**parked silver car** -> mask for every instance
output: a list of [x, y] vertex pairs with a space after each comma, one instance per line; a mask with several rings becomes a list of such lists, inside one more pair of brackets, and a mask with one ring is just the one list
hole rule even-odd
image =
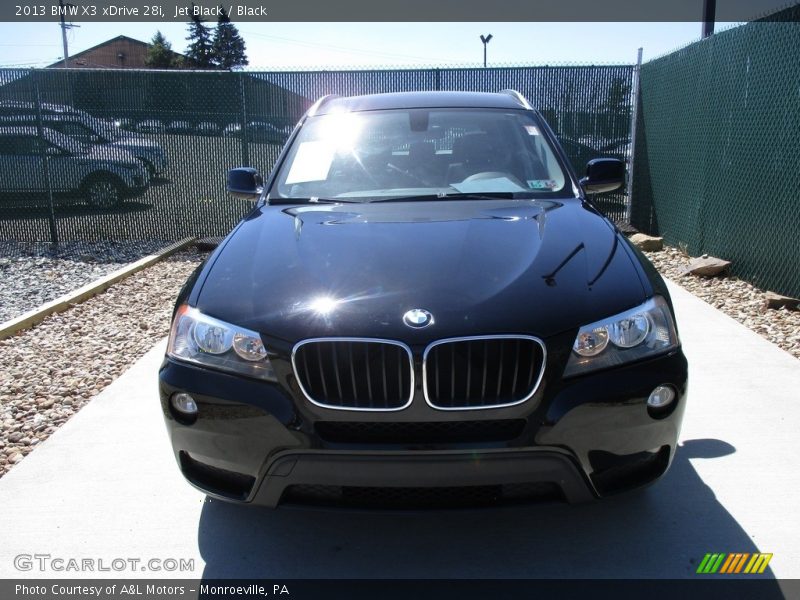
[[222, 133], [224, 137], [241, 137], [242, 133], [242, 127], [240, 123], [231, 123], [224, 128]]
[[66, 114], [79, 115], [89, 117], [89, 113], [69, 105], [44, 102], [38, 105], [33, 102], [10, 100], [0, 101], [0, 116], [15, 116], [36, 115], [40, 110], [42, 115], [51, 114], [58, 114], [62, 115]]
[[[151, 177], [164, 173], [168, 165], [167, 156], [163, 149], [157, 142], [147, 138], [130, 134], [124, 134], [111, 124], [107, 122], [89, 115], [74, 113], [42, 114], [43, 126], [54, 130], [84, 143], [93, 144], [106, 144], [130, 152], [145, 165], [149, 172]], [[0, 126], [27, 126], [36, 127], [38, 116], [29, 114], [10, 117], [0, 117]]]
[[249, 140], [255, 142], [266, 142], [283, 144], [288, 138], [292, 131], [293, 126], [279, 126], [269, 122], [263, 121], [252, 121], [247, 124], [247, 135]]
[[113, 127], [120, 129], [120, 130], [131, 131], [135, 128], [135, 122], [130, 119], [123, 117], [119, 117], [112, 120]]
[[43, 129], [43, 137], [38, 136], [37, 127], [0, 127], [0, 194], [7, 199], [27, 200], [47, 194], [47, 183], [43, 161], [47, 159], [50, 173], [50, 182], [55, 199], [60, 203], [77, 198], [96, 208], [108, 208], [117, 205], [125, 198], [138, 196], [145, 191], [149, 183], [149, 173], [142, 163], [128, 151], [114, 146], [85, 144], [70, 137], [49, 129]]
[[220, 135], [220, 128], [218, 124], [214, 122], [208, 121], [203, 121], [198, 124], [195, 129], [195, 133], [198, 135], [215, 136]]
[[144, 133], [160, 133], [164, 132], [164, 124], [160, 120], [156, 119], [147, 119], [139, 122], [136, 126], [136, 131]]
[[167, 132], [171, 133], [186, 134], [190, 134], [194, 132], [194, 128], [193, 124], [189, 121], [185, 120], [175, 120], [168, 123], [166, 127]]

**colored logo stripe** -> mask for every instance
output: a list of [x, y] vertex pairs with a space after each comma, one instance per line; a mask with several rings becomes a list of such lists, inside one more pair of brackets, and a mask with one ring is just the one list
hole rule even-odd
[[703, 560], [698, 567], [697, 573], [708, 574], [716, 573], [719, 567], [726, 555], [724, 554], [718, 554], [706, 554]]
[[746, 560], [750, 555], [747, 553], [743, 554], [739, 552], [734, 554], [729, 554], [727, 558], [720, 569], [720, 573], [727, 574], [731, 574], [740, 572]]
[[754, 554], [744, 571], [746, 573], [756, 573], [760, 574], [764, 572], [773, 555], [770, 553], [765, 554]]
[[707, 553], [704, 557], [697, 569], [696, 573], [701, 574], [714, 574], [719, 572], [721, 574], [762, 574], [766, 569], [773, 555], [770, 553], [756, 553], [752, 554], [746, 553]]

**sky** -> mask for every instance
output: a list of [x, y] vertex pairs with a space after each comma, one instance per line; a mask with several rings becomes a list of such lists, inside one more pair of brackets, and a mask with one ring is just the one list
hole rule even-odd
[[[699, 39], [701, 24], [696, 22], [650, 23], [296, 23], [244, 22], [236, 24], [246, 44], [251, 69], [307, 69], [333, 67], [385, 67], [439, 65], [473, 66], [482, 64], [484, 49], [479, 35], [493, 34], [487, 48], [489, 65], [594, 64], [630, 64], [635, 62], [638, 47], [643, 47], [645, 62]], [[0, 27], [0, 66], [45, 66], [57, 61], [63, 55], [60, 28], [57, 23], [17, 23], [1, 22]], [[176, 51], [182, 52], [186, 46], [187, 26], [183, 23], [77, 23], [68, 32], [69, 55], [74, 54], [121, 34], [148, 42], [157, 30], [161, 31]], [[718, 30], [731, 24], [717, 23]]]

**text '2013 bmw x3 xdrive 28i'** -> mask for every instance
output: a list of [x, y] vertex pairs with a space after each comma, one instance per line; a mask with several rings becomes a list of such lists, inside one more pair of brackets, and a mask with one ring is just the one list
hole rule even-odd
[[619, 188], [624, 177], [624, 164], [614, 159], [590, 160], [585, 178], [578, 180], [550, 128], [519, 93], [460, 93], [439, 92], [322, 98], [301, 119], [266, 182], [251, 168], [230, 171], [228, 190], [257, 204], [190, 279], [178, 298], [166, 357], [159, 375], [161, 403], [176, 457], [185, 478], [210, 496], [277, 507], [282, 502], [330, 502], [352, 504], [375, 498], [404, 505], [442, 493], [447, 503], [516, 501], [544, 497], [580, 501], [647, 484], [665, 473], [675, 452], [686, 398], [687, 371], [666, 286], [654, 269], [585, 196]]

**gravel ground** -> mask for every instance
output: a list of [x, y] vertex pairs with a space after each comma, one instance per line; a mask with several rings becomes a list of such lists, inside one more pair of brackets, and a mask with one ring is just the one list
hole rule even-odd
[[0, 477], [6, 472], [167, 334], [174, 299], [188, 276], [205, 256], [194, 250], [179, 253], [116, 284], [103, 293], [62, 313], [52, 315], [33, 329], [0, 341]]
[[7, 321], [58, 297], [79, 288], [136, 260], [153, 253], [170, 244], [170, 241], [143, 241], [64, 242], [55, 250], [50, 250], [50, 243], [40, 243], [0, 241], [0, 322]]
[[682, 270], [688, 263], [691, 258], [674, 248], [666, 247], [662, 252], [645, 252], [648, 258], [663, 275], [671, 279], [701, 299], [715, 307], [796, 357], [800, 359], [800, 311], [793, 311], [785, 309], [767, 309], [765, 305], [764, 292], [750, 284], [734, 277], [718, 277], [708, 278], [689, 275], [680, 276]]

